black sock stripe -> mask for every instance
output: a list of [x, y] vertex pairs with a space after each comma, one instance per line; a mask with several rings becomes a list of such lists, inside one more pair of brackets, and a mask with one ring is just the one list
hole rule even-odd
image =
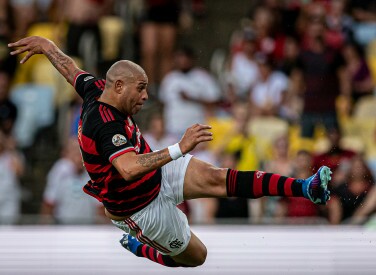
[[230, 175], [231, 169], [228, 169], [226, 176], [226, 184], [227, 196], [230, 197], [231, 195], [231, 191], [229, 190], [230, 186], [229, 187], [230, 181], [229, 177]]
[[262, 184], [262, 192], [264, 196], [266, 196], [270, 195], [269, 191], [270, 179], [273, 174], [271, 173], [265, 173], [263, 177]]
[[145, 253], [144, 257], [147, 258], [149, 258], [149, 250], [152, 249], [148, 246], [146, 246]]
[[157, 261], [158, 254], [158, 250], [154, 250], [153, 253], [154, 253], [154, 257]]
[[236, 196], [242, 198], [254, 198], [253, 187], [254, 171], [248, 171], [250, 172], [241, 171], [243, 172], [238, 172], [237, 177], [236, 186], [237, 184], [236, 191], [237, 191], [235, 195]]
[[285, 183], [287, 179], [286, 177], [282, 176], [281, 176], [278, 181], [277, 188], [279, 197], [280, 196], [284, 196], [285, 195], [284, 186], [285, 188]]
[[136, 256], [141, 257], [143, 257], [142, 250], [143, 244], [142, 244], [138, 246], [136, 252]]
[[305, 196], [303, 194], [302, 184], [296, 180], [295, 179], [292, 183], [291, 187], [292, 189], [293, 196], [297, 197], [301, 197]]

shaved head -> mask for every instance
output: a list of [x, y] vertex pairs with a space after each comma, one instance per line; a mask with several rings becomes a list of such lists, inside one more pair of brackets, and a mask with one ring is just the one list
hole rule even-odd
[[111, 66], [107, 72], [106, 77], [106, 85], [109, 89], [110, 88], [116, 80], [121, 79], [125, 81], [127, 83], [134, 82], [138, 76], [144, 76], [147, 80], [147, 77], [145, 71], [137, 64], [128, 60], [122, 60], [115, 63]]

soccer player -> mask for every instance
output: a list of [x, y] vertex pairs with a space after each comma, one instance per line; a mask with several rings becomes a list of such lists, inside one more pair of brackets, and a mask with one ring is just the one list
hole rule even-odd
[[36, 36], [22, 39], [7, 46], [19, 48], [12, 51], [12, 55], [28, 52], [21, 62], [26, 62], [33, 54], [44, 54], [54, 66], [75, 88], [77, 93], [84, 99], [78, 133], [78, 137], [84, 163], [91, 179], [84, 187], [84, 191], [103, 203], [106, 215], [120, 228], [127, 232], [121, 240], [122, 245], [137, 256], [142, 257], [166, 266], [174, 267], [178, 266], [193, 267], [201, 265], [205, 262], [207, 251], [203, 243], [190, 231], [186, 216], [175, 206], [184, 200], [207, 197], [229, 197], [258, 198], [262, 196], [289, 196], [304, 197], [318, 204], [325, 204], [329, 198], [327, 185], [331, 178], [329, 168], [322, 167], [308, 179], [296, 179], [259, 171], [239, 171], [223, 168], [218, 168], [194, 158], [189, 153], [199, 143], [213, 140], [209, 125], [196, 124], [188, 128], [179, 142], [157, 152], [152, 151], [142, 135], [132, 116], [140, 111], [148, 96], [147, 89], [148, 79], [144, 71], [139, 65], [127, 60], [118, 61], [111, 66], [106, 75], [106, 80], [98, 78], [78, 68], [71, 58], [65, 55], [52, 41]]

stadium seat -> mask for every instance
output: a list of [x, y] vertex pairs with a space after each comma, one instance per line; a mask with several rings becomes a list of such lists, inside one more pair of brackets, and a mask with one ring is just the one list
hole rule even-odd
[[365, 96], [360, 99], [359, 100], [355, 105], [354, 107], [354, 111], [353, 115], [355, 119], [359, 119], [376, 118], [376, 96], [370, 95], [369, 96]]
[[120, 47], [122, 39], [122, 34], [123, 36], [125, 30], [124, 21], [120, 18], [116, 16], [103, 16], [99, 22], [99, 26], [102, 38], [102, 55], [104, 60], [114, 60], [119, 57], [120, 51]]
[[280, 136], [288, 134], [289, 128], [288, 122], [282, 119], [275, 117], [256, 117], [258, 118], [251, 119], [247, 127], [249, 133], [253, 136], [259, 137], [273, 144], [274, 139]]

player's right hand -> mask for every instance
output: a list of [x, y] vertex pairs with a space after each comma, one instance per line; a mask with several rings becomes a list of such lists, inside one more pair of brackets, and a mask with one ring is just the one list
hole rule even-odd
[[209, 131], [212, 127], [208, 125], [199, 124], [195, 124], [187, 129], [185, 133], [179, 143], [180, 148], [182, 153], [185, 154], [193, 150], [199, 143], [213, 140], [213, 136], [211, 132]]
[[22, 54], [20, 53], [28, 52], [26, 56], [20, 61], [21, 64], [25, 63], [32, 55], [37, 54], [43, 54], [46, 46], [48, 44], [54, 43], [53, 42], [45, 38], [37, 36], [33, 36], [29, 37], [23, 38], [13, 43], [8, 43], [8, 47], [14, 48], [12, 47], [20, 47], [20, 48], [11, 52], [10, 54], [13, 55]]

